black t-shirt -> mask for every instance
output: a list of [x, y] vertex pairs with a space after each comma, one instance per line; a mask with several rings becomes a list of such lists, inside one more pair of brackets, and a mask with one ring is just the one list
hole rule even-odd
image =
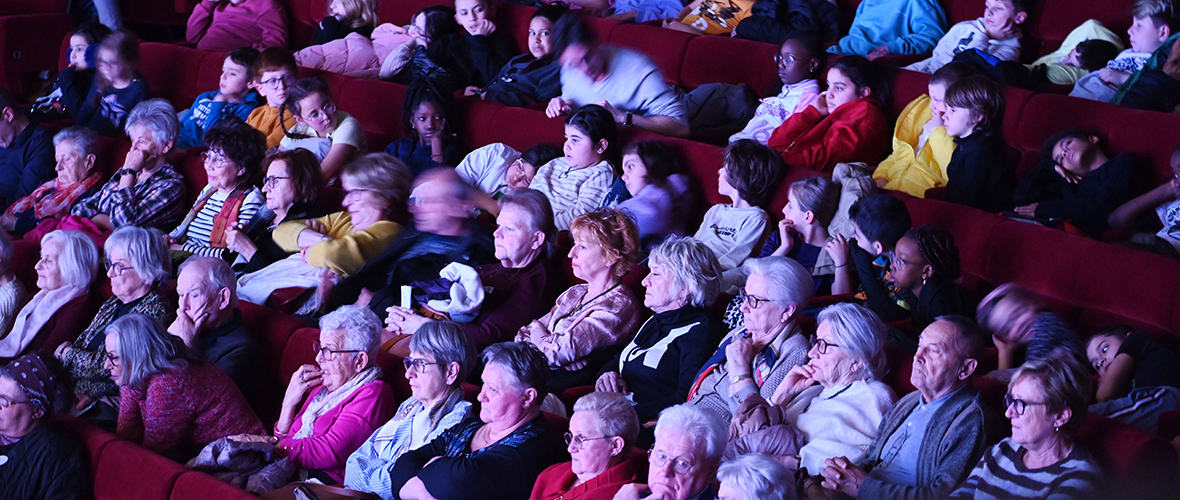
[[1128, 335], [1117, 353], [1130, 355], [1136, 362], [1132, 380], [1134, 388], [1158, 386], [1168, 386], [1180, 388], [1180, 356], [1154, 339], [1148, 333], [1135, 332]]

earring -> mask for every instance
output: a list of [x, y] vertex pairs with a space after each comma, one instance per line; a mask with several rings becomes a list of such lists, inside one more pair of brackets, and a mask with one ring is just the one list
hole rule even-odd
[[1055, 432], [1060, 432], [1060, 427], [1054, 427]]
[[923, 277], [922, 280], [923, 287], [924, 286], [927, 284], [927, 278]]

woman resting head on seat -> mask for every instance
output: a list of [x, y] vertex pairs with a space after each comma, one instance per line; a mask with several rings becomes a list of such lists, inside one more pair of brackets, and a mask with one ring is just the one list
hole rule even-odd
[[631, 456], [640, 428], [640, 423], [630, 402], [621, 393], [605, 392], [593, 392], [578, 399], [569, 422], [569, 430], [564, 436], [572, 460], [551, 466], [538, 477], [530, 500], [561, 498], [570, 500], [610, 498], [625, 484], [635, 482], [638, 478], [637, 464]]

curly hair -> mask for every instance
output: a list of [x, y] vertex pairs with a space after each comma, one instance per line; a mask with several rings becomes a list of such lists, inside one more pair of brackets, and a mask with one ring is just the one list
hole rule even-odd
[[203, 138], [204, 145], [210, 150], [220, 150], [227, 159], [244, 170], [238, 181], [246, 185], [252, 184], [256, 178], [266, 151], [266, 139], [262, 132], [248, 125], [237, 116], [231, 116], [222, 120], [206, 131]]
[[570, 234], [578, 239], [585, 238], [591, 242], [601, 245], [605, 254], [615, 253], [619, 257], [611, 267], [611, 274], [616, 278], [621, 278], [628, 273], [638, 257], [640, 250], [638, 230], [633, 220], [625, 212], [609, 208], [604, 208], [577, 216], [570, 224]]
[[448, 137], [452, 134], [458, 133], [456, 123], [452, 121], [454, 101], [453, 95], [449, 92], [437, 88], [430, 80], [424, 79], [412, 82], [406, 91], [402, 111], [403, 126], [407, 134], [416, 141], [421, 140], [413, 124], [413, 119], [419, 107], [424, 103], [432, 103], [442, 116], [444, 122], [443, 137]]
[[933, 269], [932, 278], [952, 281], [958, 278], [961, 272], [959, 251], [950, 232], [943, 228], [932, 226], [927, 224], [913, 228], [906, 232], [905, 237], [914, 240], [922, 257]]

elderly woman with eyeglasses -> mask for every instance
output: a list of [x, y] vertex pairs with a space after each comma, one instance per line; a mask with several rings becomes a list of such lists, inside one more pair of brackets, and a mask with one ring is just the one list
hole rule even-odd
[[196, 203], [182, 222], [164, 238], [172, 251], [187, 254], [222, 258], [227, 249], [227, 229], [247, 224], [264, 203], [263, 195], [252, 183], [265, 151], [265, 136], [239, 119], [231, 117], [220, 122], [205, 132], [204, 143], [208, 150], [201, 154], [209, 183], [197, 196]]
[[282, 402], [280, 414], [273, 430], [278, 442], [276, 447], [302, 471], [301, 477], [313, 477], [325, 482], [338, 483], [343, 482], [347, 458], [378, 428], [393, 416], [397, 407], [392, 391], [382, 380], [382, 370], [374, 364], [379, 347], [381, 325], [375, 314], [362, 306], [344, 306], [321, 318], [319, 339], [312, 344], [316, 354], [316, 365], [304, 364], [294, 371]]
[[549, 371], [544, 355], [532, 344], [521, 342], [503, 342], [488, 347], [483, 354], [482, 386], [478, 398], [481, 405], [478, 419], [469, 419], [451, 428], [425, 446], [408, 452], [400, 457], [390, 472], [393, 497], [399, 500], [462, 500], [474, 498], [485, 500], [527, 499], [539, 474], [549, 466], [564, 460], [559, 436], [541, 413], [541, 403], [547, 394]]
[[422, 325], [410, 339], [410, 355], [403, 360], [412, 395], [402, 403], [393, 417], [372, 435], [347, 460], [344, 485], [349, 489], [377, 494], [384, 500], [392, 500], [390, 470], [400, 456], [406, 452], [426, 445], [469, 416], [473, 404], [464, 400], [463, 384], [477, 360], [476, 352], [465, 331], [453, 322], [433, 322]]
[[273, 232], [278, 225], [286, 221], [311, 219], [322, 216], [324, 212], [318, 205], [322, 191], [322, 176], [319, 163], [313, 154], [303, 148], [281, 152], [266, 157], [261, 164], [261, 168], [265, 173], [262, 190], [265, 195], [265, 203], [245, 225], [226, 228], [226, 248], [237, 254], [233, 267], [236, 273], [241, 274], [257, 271], [292, 254], [282, 248], [273, 240]]
[[795, 261], [785, 257], [766, 257], [746, 260], [742, 267], [748, 277], [746, 286], [739, 295], [744, 325], [732, 331], [721, 341], [720, 346], [697, 373], [688, 394], [688, 402], [710, 409], [728, 422], [737, 409], [739, 401], [756, 394], [769, 399], [792, 368], [806, 362], [811, 342], [795, 322], [796, 315], [809, 301], [814, 288], [812, 274]]
[[95, 194], [101, 186], [102, 176], [95, 168], [98, 141], [96, 132], [84, 127], [76, 126], [64, 129], [56, 134], [53, 139], [55, 151], [57, 177], [42, 184], [25, 197], [19, 199], [9, 206], [0, 217], [0, 227], [16, 236], [23, 235], [36, 227], [45, 219], [68, 216], [75, 202]]
[[790, 370], [769, 400], [757, 394], [744, 398], [731, 424], [731, 441], [725, 456], [734, 457], [750, 453], [763, 453], [771, 455], [793, 469], [803, 468], [811, 476], [803, 483], [808, 493], [824, 491], [818, 477], [825, 467], [824, 459], [843, 456], [851, 463], [858, 464], [864, 461], [875, 438], [881, 421], [892, 406], [895, 398], [892, 390], [880, 380], [888, 368], [885, 352], [886, 327], [875, 313], [859, 305], [841, 303], [823, 309], [818, 316], [816, 339], [808, 354], [809, 361]]
[[57, 400], [57, 381], [49, 368], [38, 355], [32, 354], [17, 359], [0, 369], [0, 457], [4, 457], [4, 463], [0, 463], [0, 480], [6, 500], [75, 499], [91, 497], [91, 491], [85, 447], [58, 423], [51, 421]]
[[725, 423], [713, 412], [688, 403], [684, 403], [663, 410], [655, 427], [655, 443], [648, 452], [647, 485], [634, 483], [623, 486], [613, 500], [637, 500], [644, 498], [651, 500], [713, 500], [717, 498], [714, 483], [726, 444]]
[[638, 481], [638, 471], [630, 456], [641, 425], [632, 404], [621, 394], [612, 392], [595, 392], [581, 397], [575, 404], [568, 431], [564, 437], [572, 460], [551, 466], [537, 478], [530, 500], [610, 500], [623, 485]]
[[950, 495], [950, 499], [1021, 499], [1044, 498], [1079, 499], [1099, 498], [1102, 490], [1102, 473], [1082, 444], [1077, 441], [1077, 432], [1088, 414], [1087, 404], [1091, 391], [1091, 378], [1087, 369], [1069, 351], [1056, 351], [1045, 357], [1029, 361], [1017, 369], [1010, 382], [1004, 400], [1006, 417], [1011, 420], [1012, 435], [996, 445], [986, 454], [961, 486]]
[[171, 274], [171, 257], [157, 230], [124, 225], [111, 234], [104, 247], [106, 255], [105, 264], [113, 296], [104, 302], [86, 329], [73, 342], [64, 342], [56, 348], [54, 355], [71, 373], [74, 385], [73, 391], [79, 401], [78, 408], [86, 419], [100, 425], [113, 424], [117, 415], [119, 389], [104, 366], [107, 354], [103, 347], [107, 327], [117, 319], [132, 313], [142, 314], [162, 324], [171, 324], [176, 308], [172, 299], [162, 291]]

